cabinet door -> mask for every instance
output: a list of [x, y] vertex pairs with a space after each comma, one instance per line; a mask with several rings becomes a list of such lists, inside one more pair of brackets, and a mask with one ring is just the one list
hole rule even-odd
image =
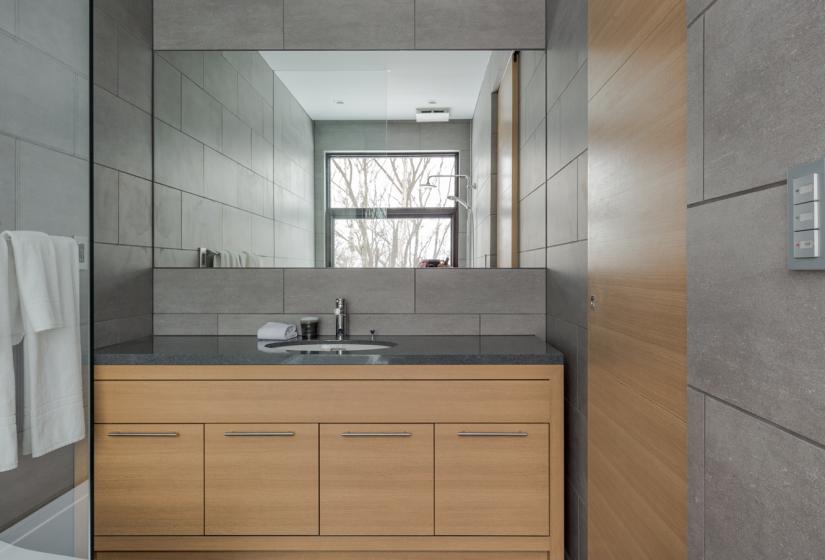
[[204, 498], [203, 493], [203, 425], [115, 424], [95, 425], [94, 478], [95, 533], [99, 535], [202, 535], [204, 530], [203, 517]]
[[432, 535], [434, 530], [433, 517], [433, 426], [429, 424], [396, 425], [358, 424], [353, 425], [327, 424], [320, 427], [320, 479], [321, 535]]
[[206, 535], [314, 535], [318, 533], [318, 424], [275, 425], [271, 424], [234, 425], [207, 425], [206, 430]]
[[549, 534], [549, 433], [547, 424], [480, 424], [458, 425], [436, 425], [435, 440], [435, 509], [436, 535], [503, 535], [536, 536]]

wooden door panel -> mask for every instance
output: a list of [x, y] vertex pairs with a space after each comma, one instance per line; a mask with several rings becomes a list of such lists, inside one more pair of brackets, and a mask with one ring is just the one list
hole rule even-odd
[[206, 426], [205, 484], [206, 500], [206, 535], [318, 535], [318, 426], [314, 424], [225, 424]]
[[320, 527], [322, 535], [434, 535], [433, 509], [433, 424], [326, 424], [320, 426]]

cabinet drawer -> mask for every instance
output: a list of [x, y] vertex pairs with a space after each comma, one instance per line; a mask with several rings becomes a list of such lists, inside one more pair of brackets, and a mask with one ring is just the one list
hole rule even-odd
[[433, 426], [429, 424], [330, 424], [320, 426], [320, 527], [322, 535], [433, 535], [433, 515]]
[[205, 483], [206, 497], [206, 535], [314, 535], [318, 533], [318, 426], [314, 424], [293, 424], [285, 425], [263, 424], [206, 425]]
[[95, 426], [94, 479], [95, 533], [99, 535], [202, 535], [204, 530], [203, 517], [204, 498], [203, 493], [203, 425], [181, 425], [101, 424]]
[[549, 534], [549, 430], [546, 424], [449, 424], [435, 426], [435, 526], [437, 535], [473, 535], [534, 536]]

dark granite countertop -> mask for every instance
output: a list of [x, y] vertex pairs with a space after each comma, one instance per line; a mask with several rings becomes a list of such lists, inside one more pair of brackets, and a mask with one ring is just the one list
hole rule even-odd
[[[95, 364], [107, 365], [247, 365], [270, 364], [303, 365], [421, 365], [526, 364], [563, 364], [563, 355], [555, 348], [535, 336], [378, 336], [375, 343], [387, 342], [395, 345], [388, 349], [338, 353], [317, 352], [312, 353], [275, 351], [267, 349], [252, 336], [157, 336], [97, 349], [94, 354]], [[348, 339], [366, 341], [370, 338], [354, 336]]]

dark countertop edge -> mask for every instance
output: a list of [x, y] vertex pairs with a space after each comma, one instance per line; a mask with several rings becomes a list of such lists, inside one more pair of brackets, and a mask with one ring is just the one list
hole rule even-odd
[[285, 359], [250, 359], [227, 356], [212, 356], [194, 357], [190, 355], [168, 355], [158, 356], [147, 354], [95, 354], [94, 365], [274, 365], [288, 365], [293, 366], [310, 365], [314, 366], [323, 365], [563, 365], [564, 357], [547, 354], [438, 355], [416, 356], [349, 355], [339, 356], [308, 355], [290, 356]]

